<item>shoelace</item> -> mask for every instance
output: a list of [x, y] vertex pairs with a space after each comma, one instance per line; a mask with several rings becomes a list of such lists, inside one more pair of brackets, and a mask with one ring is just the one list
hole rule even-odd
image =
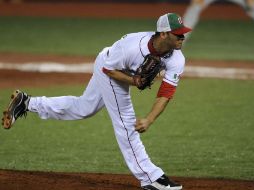
[[27, 116], [27, 111], [25, 110], [23, 111], [21, 110], [14, 116], [16, 120], [17, 118], [22, 117], [26, 118]]
[[22, 117], [26, 118], [27, 116], [27, 111], [25, 111], [21, 112], [22, 113], [18, 116], [20, 117]]

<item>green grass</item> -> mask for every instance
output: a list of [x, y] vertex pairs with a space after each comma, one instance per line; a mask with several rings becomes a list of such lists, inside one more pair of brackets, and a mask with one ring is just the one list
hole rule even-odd
[[185, 53], [186, 57], [194, 59], [220, 60], [231, 60], [236, 61], [241, 60], [250, 61], [254, 62], [254, 38], [250, 37], [254, 32], [254, 21], [221, 21], [217, 20], [215, 21], [203, 21], [199, 23], [192, 33], [190, 40], [186, 44], [186, 49]]
[[127, 33], [142, 30], [152, 30], [153, 21], [149, 20], [140, 20], [136, 21], [132, 20], [120, 20], [114, 19], [110, 20], [102, 19], [85, 19], [65, 18], [57, 19], [49, 18], [51, 19], [43, 18], [25, 18], [0, 17], [0, 51], [15, 52], [27, 52], [45, 54], [60, 54], [83, 55], [95, 55], [106, 46], [110, 46], [115, 41]]
[[[91, 55], [95, 56], [100, 50], [106, 46], [110, 46], [113, 42], [117, 40], [126, 33], [141, 31], [154, 31], [156, 20], [152, 19], [102, 19], [54, 18], [40, 18], [18, 17], [0, 17], [0, 52], [20, 52], [44, 54], [58, 54], [81, 55]], [[190, 39], [187, 43], [184, 52], [189, 59], [225, 60], [235, 60], [254, 61], [254, 38], [252, 38], [254, 31], [254, 26], [253, 21], [230, 21], [208, 20], [206, 21], [201, 21], [195, 29]]]
[[[193, 79], [183, 79], [174, 99], [168, 106], [166, 110], [151, 127], [148, 132], [142, 134], [142, 139], [151, 158], [156, 164], [164, 169], [169, 175], [203, 177], [217, 177], [253, 180], [254, 166], [254, 128], [254, 120], [253, 113], [254, 81], [205, 79], [201, 80]], [[85, 172], [125, 173], [129, 173], [118, 147], [113, 132], [110, 119], [106, 111], [102, 110], [94, 117], [80, 121], [66, 121], [40, 120], [36, 114], [29, 113], [27, 119], [20, 119], [11, 130], [0, 129], [0, 168], [6, 169]], [[152, 108], [147, 102], [153, 102], [159, 83], [155, 83], [152, 89], [141, 92], [133, 88], [132, 95], [137, 116], [143, 116]], [[68, 95], [81, 95], [83, 86], [60, 86], [49, 88], [24, 88], [27, 92], [36, 96], [43, 95], [51, 96]], [[8, 103], [11, 89], [0, 90], [0, 107], [1, 111]]]

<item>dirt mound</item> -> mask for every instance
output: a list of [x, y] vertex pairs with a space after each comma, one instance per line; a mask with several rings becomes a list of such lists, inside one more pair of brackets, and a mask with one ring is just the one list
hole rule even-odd
[[[138, 181], [134, 177], [130, 175], [122, 174], [109, 174], [75, 173], [64, 173], [42, 172], [18, 171], [0, 170], [0, 189], [3, 190], [50, 190], [48, 189], [55, 190], [139, 190], [140, 188]], [[184, 185], [184, 190], [244, 190], [254, 190], [254, 182], [252, 181], [229, 180], [215, 179], [207, 179], [189, 178], [173, 177], [174, 180]]]

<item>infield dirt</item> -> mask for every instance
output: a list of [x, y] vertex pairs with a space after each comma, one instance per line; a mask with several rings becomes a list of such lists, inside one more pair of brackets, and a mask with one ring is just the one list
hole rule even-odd
[[[45, 172], [33, 172], [0, 170], [0, 189], [3, 190], [57, 190], [140, 190], [139, 184], [135, 178], [131, 175], [119, 174], [103, 174], [81, 173], [67, 173]], [[249, 181], [213, 179], [187, 178], [183, 177], [173, 177], [174, 180], [183, 184], [185, 190], [253, 190], [254, 186], [253, 181]]]

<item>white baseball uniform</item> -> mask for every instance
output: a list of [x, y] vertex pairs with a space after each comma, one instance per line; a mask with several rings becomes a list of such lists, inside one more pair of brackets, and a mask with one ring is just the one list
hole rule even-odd
[[[130, 95], [130, 88], [128, 84], [115, 80], [111, 78], [103, 72], [103, 68], [110, 70], [114, 70], [135, 71], [143, 61], [145, 56], [149, 53], [148, 42], [154, 34], [154, 32], [141, 32], [126, 35], [111, 46], [103, 49], [96, 58], [95, 62], [93, 75], [84, 93], [79, 97], [72, 96], [52, 97], [31, 97], [28, 107], [29, 111], [36, 112], [43, 119], [75, 120], [82, 119], [92, 116], [105, 106], [111, 118], [116, 138], [127, 165], [131, 171], [141, 183], [141, 186], [149, 185], [165, 173], [161, 169], [153, 164], [147, 154], [144, 146], [141, 141], [139, 133], [135, 129], [136, 119]], [[174, 50], [172, 54], [162, 57], [162, 61], [165, 65], [165, 74], [163, 81], [174, 86], [178, 85], [179, 77], [183, 72], [185, 62], [185, 58], [180, 50]]]

